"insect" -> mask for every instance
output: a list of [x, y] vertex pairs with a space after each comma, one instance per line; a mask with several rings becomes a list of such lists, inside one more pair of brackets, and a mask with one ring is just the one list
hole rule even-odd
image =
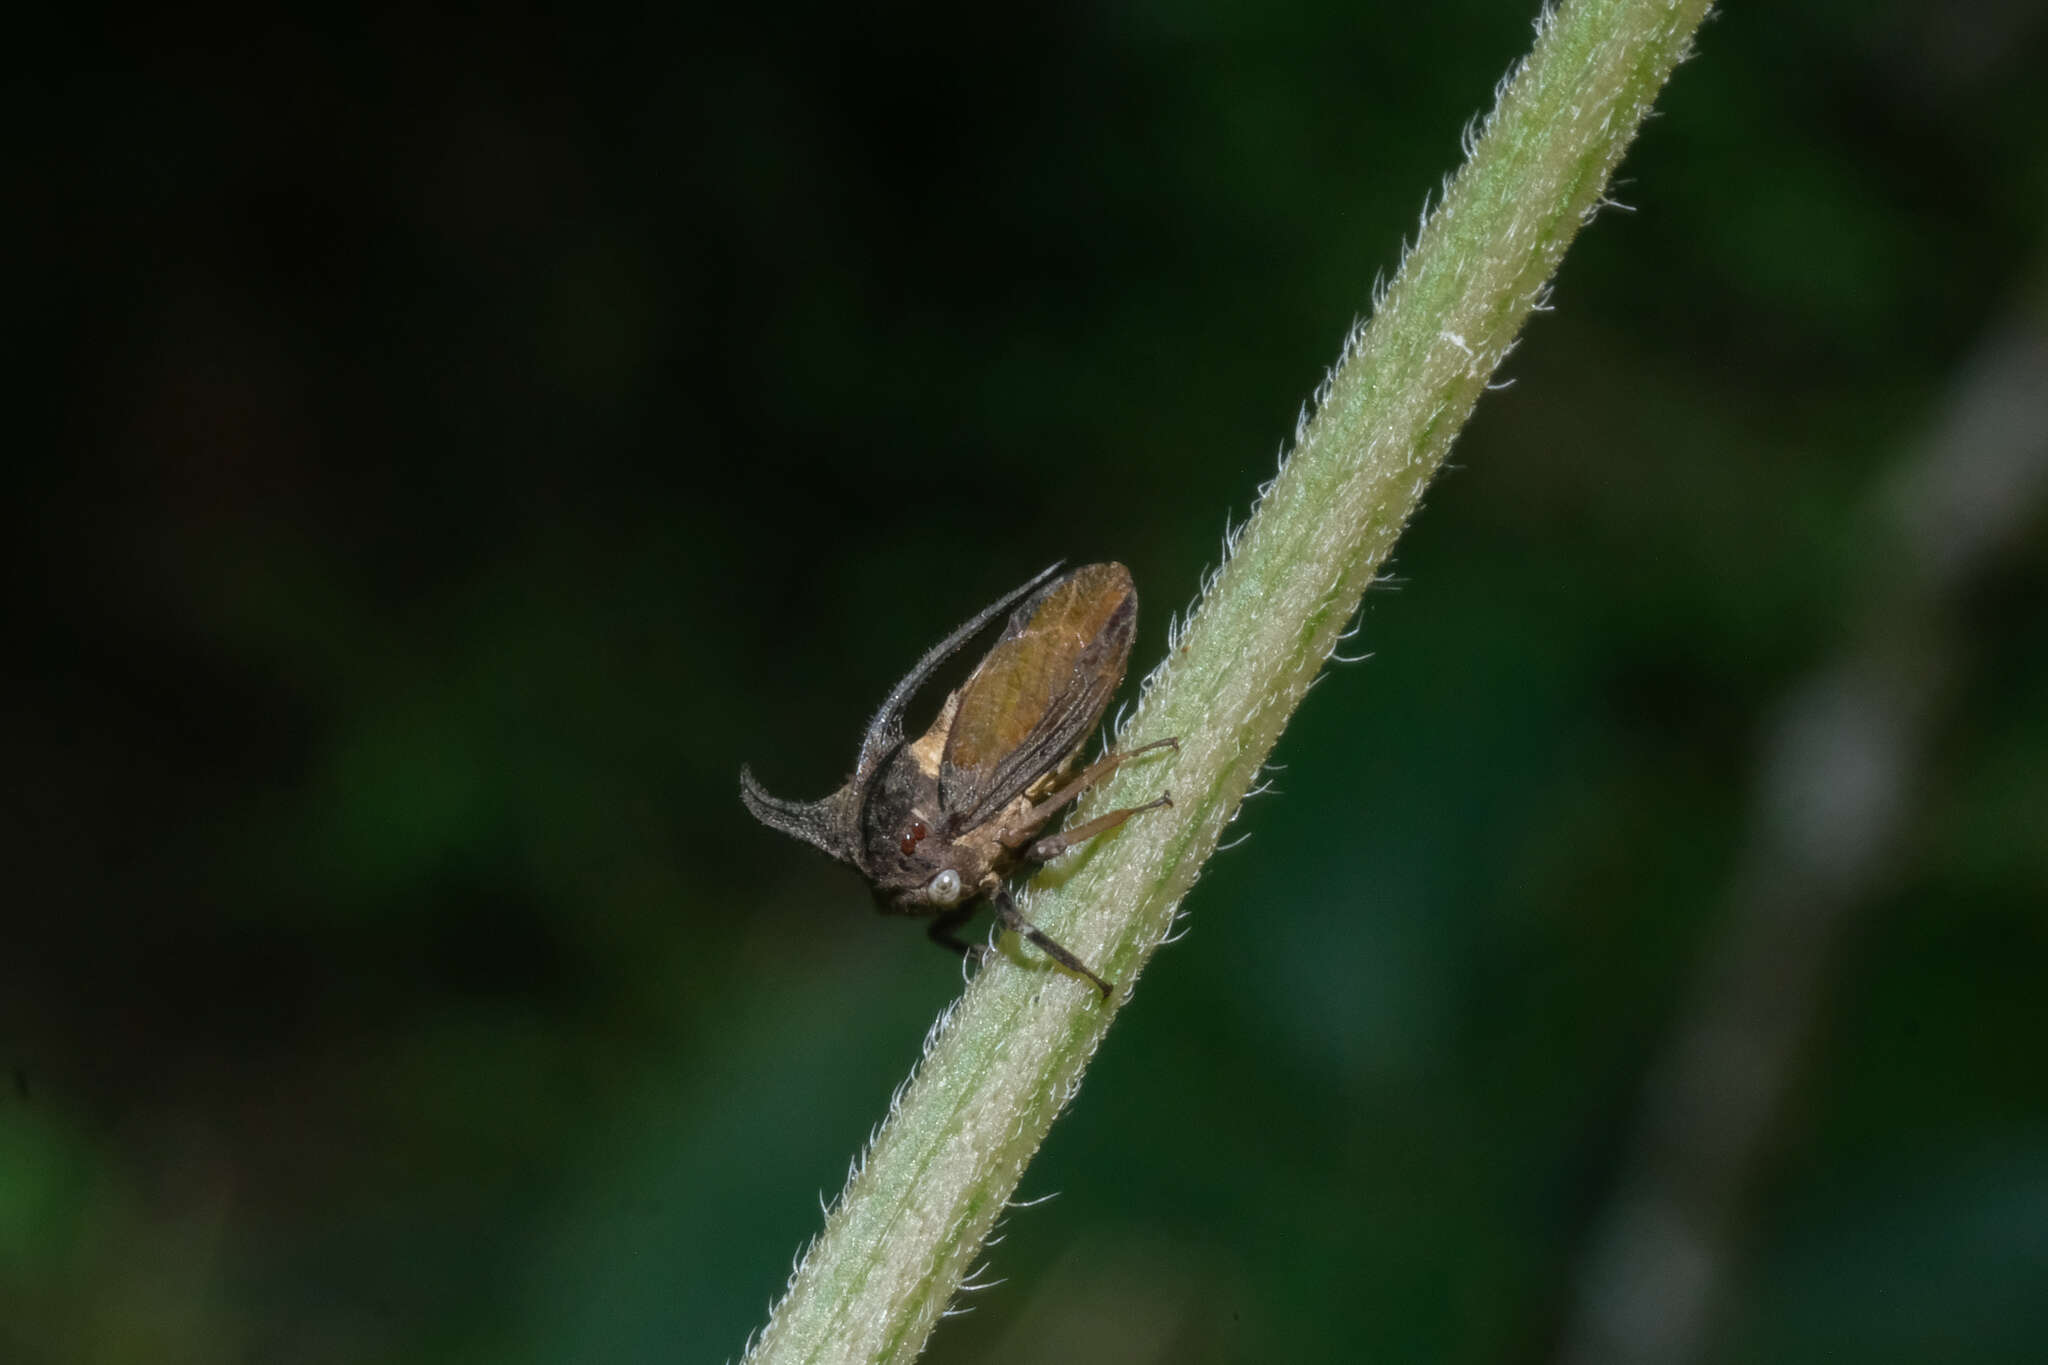
[[[1137, 596], [1128, 571], [1120, 563], [1090, 564], [1060, 575], [1057, 563], [983, 610], [940, 642], [894, 687], [864, 734], [853, 776], [841, 789], [817, 802], [790, 802], [770, 795], [742, 768], [742, 801], [759, 820], [856, 868], [868, 881], [883, 912], [934, 916], [931, 938], [977, 961], [981, 951], [962, 943], [956, 933], [982, 897], [992, 900], [997, 920], [1109, 995], [1112, 987], [1080, 959], [1025, 920], [1004, 885], [1019, 867], [1044, 862], [1144, 811], [1172, 804], [1165, 794], [1144, 805], [1112, 811], [1064, 831], [1038, 836], [1052, 817], [1131, 758], [1162, 747], [1178, 748], [1177, 738], [1158, 741], [1069, 772], [1125, 672], [1135, 626]], [[903, 712], [940, 665], [1007, 610], [1011, 614], [996, 642], [961, 686], [947, 696], [929, 730], [906, 742]]]

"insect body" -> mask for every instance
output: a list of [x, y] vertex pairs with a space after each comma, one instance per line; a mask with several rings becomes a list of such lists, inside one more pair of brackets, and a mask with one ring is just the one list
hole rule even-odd
[[[1165, 795], [1145, 805], [1113, 811], [1058, 834], [1038, 836], [1053, 816], [1132, 756], [1178, 743], [1170, 738], [1069, 772], [1124, 674], [1135, 626], [1136, 595], [1127, 569], [1113, 563], [1088, 565], [1056, 577], [1057, 564], [982, 611], [933, 648], [892, 691], [865, 733], [853, 777], [833, 795], [809, 804], [775, 799], [742, 769], [742, 800], [758, 819], [855, 867], [868, 879], [884, 911], [934, 916], [932, 938], [972, 956], [954, 933], [981, 897], [992, 898], [999, 921], [1108, 994], [1111, 987], [1079, 959], [1024, 920], [1003, 887], [1006, 877], [1023, 865], [1043, 862], [1143, 811], [1171, 803]], [[936, 668], [1006, 610], [1011, 614], [999, 638], [921, 737], [906, 742], [902, 713]]]

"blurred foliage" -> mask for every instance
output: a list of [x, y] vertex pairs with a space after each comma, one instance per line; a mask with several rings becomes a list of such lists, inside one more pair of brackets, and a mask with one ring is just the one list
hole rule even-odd
[[[959, 975], [911, 926], [875, 918], [853, 878], [750, 823], [735, 796], [741, 761], [793, 796], [839, 782], [866, 713], [925, 644], [1050, 559], [1122, 558], [1147, 602], [1134, 669], [1147, 668], [1403, 235], [1526, 35], [1533, 6], [1463, 0], [1425, 7], [1131, 5], [992, 12], [809, 10], [277, 20], [211, 31], [171, 11], [94, 40], [26, 35], [5, 98], [21, 175], [14, 369], [31, 422], [18, 442], [10, 865], [18, 870], [0, 962], [0, 1358], [21, 1362], [721, 1360], [738, 1352]], [[1398, 556], [1399, 584], [1367, 599], [1365, 665], [1335, 670], [1280, 746], [1281, 792], [1247, 807], [1248, 845], [1217, 860], [1021, 1193], [1062, 1197], [1011, 1221], [987, 1291], [934, 1338], [932, 1361], [1533, 1360], [1553, 1352], [1644, 1084], [1727, 904], [1765, 728], [1785, 690], [1847, 640], [1881, 554], [1870, 501], [1937, 413], [1981, 336], [2026, 304], [2043, 265], [2048, 17], [2036, 4], [1830, 5], [1721, 14], [1623, 169], [1625, 202], [1588, 231]], [[1714, 1360], [2038, 1360], [2048, 1272], [2048, 1101], [2039, 1084], [2048, 893], [2048, 556], [2037, 533], [1974, 587], [1940, 645], [1954, 674], [1914, 788], [1910, 849], [1856, 922], [1745, 1231]]]

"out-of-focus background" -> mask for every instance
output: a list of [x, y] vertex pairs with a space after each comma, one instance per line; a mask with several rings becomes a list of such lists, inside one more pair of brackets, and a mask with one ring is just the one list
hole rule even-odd
[[[912, 924], [877, 918], [852, 875], [751, 823], [736, 798], [741, 761], [793, 797], [837, 785], [868, 712], [923, 647], [1051, 559], [1126, 561], [1145, 602], [1133, 673], [1148, 669], [1350, 325], [1529, 34], [1532, 2], [1415, 5], [1111, 6], [876, 14], [842, 7], [266, 21], [211, 29], [179, 14], [12, 53], [12, 503], [6, 905], [0, 948], [0, 1358], [12, 1362], [712, 1362], [737, 1355], [961, 974]], [[2043, 6], [1734, 6], [1708, 27], [1581, 242], [1363, 614], [1364, 663], [1334, 669], [1279, 746], [1285, 769], [1189, 899], [1191, 935], [1158, 957], [1027, 1179], [983, 1291], [933, 1338], [930, 1361], [2037, 1361], [2048, 1346], [2048, 485], [2048, 151]]]

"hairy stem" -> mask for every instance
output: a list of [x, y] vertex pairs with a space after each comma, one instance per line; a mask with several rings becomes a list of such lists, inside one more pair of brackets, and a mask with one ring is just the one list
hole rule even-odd
[[1598, 206], [1609, 176], [1708, 9], [1710, 0], [1573, 0], [1539, 23], [1535, 47], [1511, 78], [1369, 324], [1352, 335], [1284, 469], [1267, 489], [1120, 736], [1126, 746], [1178, 735], [1180, 752], [1130, 764], [1076, 815], [1141, 801], [1165, 787], [1176, 801], [1040, 874], [1026, 913], [1121, 988], [1106, 1004], [1091, 986], [1023, 952], [993, 960], [934, 1028], [922, 1065], [896, 1101], [748, 1359], [764, 1363], [909, 1361], [918, 1354], [1137, 977], [1329, 653], [1577, 230]]

